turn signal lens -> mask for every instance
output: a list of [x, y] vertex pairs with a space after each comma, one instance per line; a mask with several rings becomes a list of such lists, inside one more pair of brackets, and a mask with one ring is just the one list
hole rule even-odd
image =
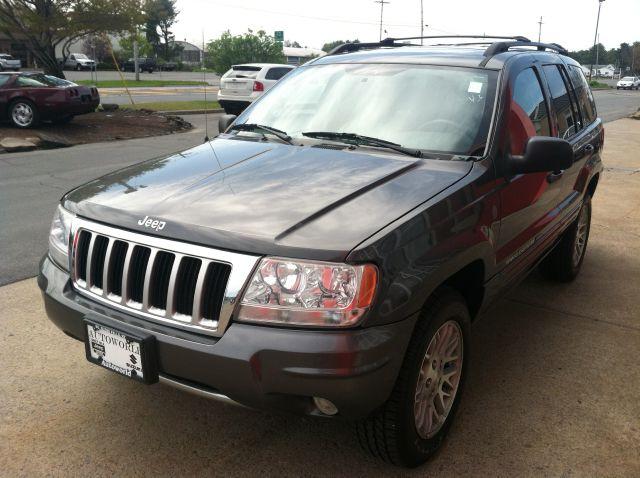
[[377, 267], [371, 264], [354, 266], [345, 264], [303, 261], [275, 258], [264, 258], [260, 263], [243, 296], [238, 315], [240, 321], [259, 323], [275, 323], [293, 325], [323, 327], [341, 327], [352, 326], [358, 323], [373, 301], [378, 279]]

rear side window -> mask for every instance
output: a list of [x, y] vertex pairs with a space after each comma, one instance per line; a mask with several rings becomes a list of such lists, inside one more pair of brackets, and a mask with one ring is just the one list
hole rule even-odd
[[584, 74], [579, 67], [573, 66], [569, 66], [568, 69], [570, 78], [576, 93], [577, 100], [585, 126], [592, 123], [596, 119], [597, 115], [595, 104], [591, 90], [589, 87]]
[[558, 136], [565, 139], [570, 137], [578, 131], [579, 127], [575, 113], [573, 109], [572, 101], [564, 81], [557, 66], [555, 65], [545, 65], [543, 68], [549, 87], [551, 95], [551, 99], [556, 113], [558, 128]]
[[265, 76], [265, 79], [270, 80], [279, 80], [289, 72], [291, 71], [291, 68], [275, 67], [277, 68], [270, 68], [267, 72]]
[[508, 130], [511, 153], [520, 155], [524, 153], [526, 143], [529, 138], [535, 136], [550, 136], [550, 130], [549, 117], [541, 86], [538, 77], [531, 67], [520, 72], [515, 81], [509, 115]]

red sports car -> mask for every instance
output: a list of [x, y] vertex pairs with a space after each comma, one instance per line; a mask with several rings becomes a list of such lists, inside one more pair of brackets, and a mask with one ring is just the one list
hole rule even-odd
[[52, 121], [56, 123], [66, 123], [77, 115], [93, 112], [100, 103], [99, 93], [95, 87], [81, 86], [66, 80], [40, 73], [9, 72], [0, 74], [0, 120], [7, 119], [19, 128], [28, 128], [36, 126], [40, 121]]

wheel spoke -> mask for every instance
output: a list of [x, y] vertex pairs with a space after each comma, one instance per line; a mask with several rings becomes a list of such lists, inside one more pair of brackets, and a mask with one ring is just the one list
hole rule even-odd
[[456, 321], [450, 320], [440, 326], [429, 343], [417, 377], [415, 395], [414, 414], [416, 430], [422, 438], [429, 438], [435, 435], [446, 421], [456, 396], [463, 359], [462, 353], [463, 337], [460, 327]]

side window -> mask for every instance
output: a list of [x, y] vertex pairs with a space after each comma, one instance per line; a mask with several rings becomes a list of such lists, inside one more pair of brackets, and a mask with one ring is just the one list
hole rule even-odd
[[594, 99], [583, 72], [579, 67], [573, 66], [569, 66], [568, 69], [570, 78], [576, 93], [578, 105], [580, 109], [585, 126], [592, 123], [596, 118], [597, 116]]
[[292, 70], [289, 68], [276, 67], [274, 68], [270, 68], [267, 72], [265, 76], [265, 79], [270, 80], [279, 80], [289, 72]]
[[550, 136], [550, 127], [548, 113], [542, 89], [537, 75], [531, 67], [519, 73], [515, 81], [509, 114], [508, 129], [511, 154], [523, 154], [527, 140], [534, 136]]
[[8, 82], [11, 77], [11, 75], [3, 74], [4, 75], [0, 75], [0, 87], [1, 87], [6, 83]]
[[46, 87], [47, 85], [37, 80], [37, 79], [24, 76], [19, 76], [16, 81], [17, 85], [21, 87]]
[[564, 81], [557, 66], [555, 65], [545, 65], [543, 68], [548, 83], [552, 101], [557, 116], [558, 132], [558, 136], [565, 139], [570, 137], [578, 131], [579, 127], [575, 113], [572, 106], [572, 101]]

